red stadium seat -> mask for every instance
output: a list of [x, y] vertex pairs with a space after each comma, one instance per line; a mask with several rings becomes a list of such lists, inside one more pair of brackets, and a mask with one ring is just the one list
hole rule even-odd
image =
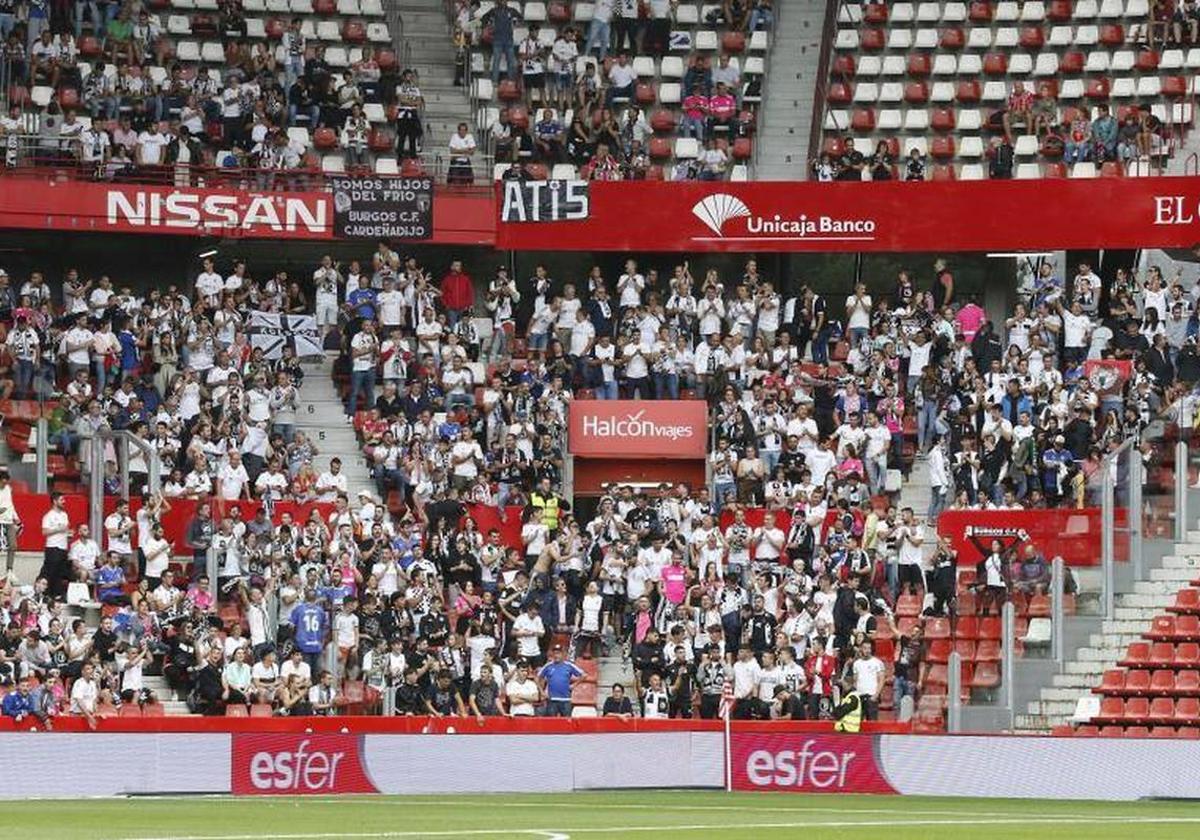
[[750, 138], [740, 137], [734, 141], [731, 151], [731, 155], [734, 160], [744, 161], [750, 159], [753, 151], [752, 142]]
[[939, 638], [929, 641], [927, 649], [926, 658], [929, 663], [944, 664], [949, 661], [949, 655], [953, 648], [952, 642], [947, 638]]
[[1043, 168], [1042, 174], [1044, 178], [1066, 178], [1068, 174], [1066, 164], [1060, 161], [1053, 161], [1047, 163]]
[[910, 617], [914, 617], [920, 615], [921, 607], [921, 601], [920, 597], [910, 594], [902, 594], [897, 598], [895, 610], [897, 616]]
[[375, 55], [375, 59], [381, 70], [389, 70], [397, 67], [397, 56], [393, 49], [385, 47], [376, 51]]
[[1093, 78], [1088, 81], [1086, 89], [1086, 95], [1089, 99], [1098, 100], [1109, 100], [1111, 86], [1108, 78]]
[[1126, 675], [1123, 694], [1132, 695], [1147, 695], [1150, 693], [1151, 681], [1151, 671], [1142, 669], [1130, 670]]
[[829, 102], [835, 104], [843, 104], [848, 103], [852, 100], [853, 92], [851, 85], [844, 82], [834, 82], [829, 87], [826, 97]]
[[1126, 671], [1122, 669], [1109, 669], [1104, 671], [1100, 685], [1092, 689], [1093, 693], [1108, 695], [1118, 695], [1123, 693], [1126, 679]]
[[649, 156], [653, 159], [660, 160], [670, 158], [673, 154], [673, 144], [670, 139], [658, 137], [653, 137], [649, 139], [648, 151]]
[[882, 50], [886, 47], [887, 38], [883, 30], [874, 28], [869, 28], [863, 30], [860, 34], [860, 49], [871, 52], [876, 52]]
[[1159, 739], [1173, 739], [1177, 737], [1177, 730], [1171, 726], [1154, 726], [1150, 728], [1149, 737]]
[[969, 12], [969, 18], [972, 23], [990, 23], [992, 19], [992, 4], [986, 0], [973, 0], [970, 5]]
[[555, 24], [564, 24], [571, 22], [571, 11], [567, 2], [551, 2], [548, 8], [548, 19]]
[[853, 55], [849, 54], [839, 54], [834, 59], [831, 72], [834, 77], [848, 78], [853, 78], [856, 72], [857, 64]]
[[496, 91], [497, 97], [504, 102], [515, 102], [521, 98], [521, 91], [517, 81], [510, 79], [504, 79], [499, 82]]
[[1196, 668], [1200, 667], [1200, 644], [1189, 642], [1179, 643], [1175, 648], [1172, 664], [1177, 668]]
[[326, 17], [333, 15], [337, 13], [337, 4], [336, 0], [313, 0], [313, 6], [314, 12], [318, 15]]
[[1100, 712], [1092, 719], [1099, 722], [1119, 720], [1123, 718], [1125, 704], [1123, 699], [1119, 697], [1106, 697], [1101, 700]]
[[1150, 702], [1150, 711], [1145, 716], [1144, 720], [1149, 720], [1154, 724], [1168, 724], [1175, 719], [1175, 701], [1168, 697], [1155, 697]]
[[933, 167], [931, 173], [931, 180], [941, 182], [957, 180], [957, 174], [954, 165], [937, 163]]
[[1046, 16], [1049, 21], [1056, 23], [1064, 23], [1070, 21], [1072, 17], [1072, 3], [1068, 0], [1052, 0], [1047, 9]]
[[370, 131], [368, 137], [368, 145], [371, 150], [377, 152], [386, 152], [391, 150], [395, 144], [395, 139], [389, 130], [384, 128], [375, 128]]
[[1146, 738], [1150, 737], [1150, 731], [1149, 727], [1141, 726], [1128, 726], [1123, 729], [1121, 737], [1132, 738]]
[[88, 58], [96, 57], [102, 54], [102, 47], [98, 38], [92, 35], [84, 35], [79, 41], [79, 51], [80, 55]]
[[1150, 628], [1144, 635], [1148, 639], [1161, 641], [1166, 640], [1173, 640], [1175, 637], [1175, 617], [1171, 615], [1161, 615], [1155, 617], [1152, 621]]
[[956, 97], [959, 102], [966, 104], [979, 103], [981, 96], [981, 86], [979, 82], [974, 80], [966, 80], [958, 82], [956, 93]]
[[1001, 652], [1001, 648], [999, 640], [989, 639], [982, 639], [976, 644], [975, 660], [981, 662], [987, 661], [994, 662], [998, 662], [1002, 660]]
[[931, 59], [929, 53], [913, 53], [908, 56], [907, 65], [907, 72], [909, 76], [918, 77], [925, 77], [930, 75], [932, 67]]
[[1200, 696], [1200, 671], [1190, 670], [1181, 670], [1175, 673], [1174, 685], [1173, 689], [1175, 694], [1181, 696]]
[[1028, 606], [1028, 616], [1032, 618], [1037, 617], [1049, 618], [1051, 615], [1051, 605], [1050, 598], [1045, 595], [1034, 595], [1029, 599]]
[[656, 90], [653, 84], [646, 82], [638, 82], [635, 87], [634, 99], [640, 105], [645, 106], [652, 105], [656, 100]]
[[1172, 695], [1175, 691], [1175, 671], [1168, 669], [1159, 669], [1152, 672], [1149, 690], [1150, 694], [1155, 695]]
[[266, 22], [264, 28], [268, 39], [273, 40], [278, 40], [282, 39], [285, 27], [282, 21], [278, 18], [269, 18]]
[[315, 147], [323, 151], [328, 151], [338, 147], [338, 140], [336, 132], [331, 128], [322, 126], [313, 133], [313, 143]]
[[929, 98], [929, 88], [926, 82], [922, 81], [914, 81], [906, 84], [904, 90], [904, 97], [905, 101], [911, 104], [921, 104], [927, 102]]
[[652, 114], [650, 122], [653, 131], [665, 133], [673, 132], [676, 127], [676, 118], [672, 112], [664, 109], [659, 109]]
[[1160, 668], [1171, 667], [1174, 662], [1175, 653], [1173, 643], [1169, 642], [1153, 642], [1151, 645], [1149, 659], [1147, 664], [1153, 668]]
[[964, 31], [960, 27], [954, 26], [942, 30], [939, 41], [941, 49], [952, 51], [961, 50], [965, 45], [966, 39]]
[[1181, 76], [1166, 76], [1161, 79], [1161, 95], [1168, 97], [1182, 97], [1187, 95], [1187, 82], [1185, 78]]
[[741, 54], [746, 48], [746, 39], [745, 34], [739, 31], [728, 31], [723, 34], [721, 40], [722, 50], [727, 53], [732, 54]]
[[350, 43], [359, 44], [366, 41], [366, 26], [362, 21], [354, 20], [344, 22], [342, 29], [342, 36], [344, 40]]
[[1064, 53], [1059, 62], [1059, 74], [1078, 74], [1083, 71], [1086, 61], [1085, 55], [1081, 51], [1074, 50]]
[[1174, 712], [1174, 719], [1177, 723], [1184, 724], [1195, 724], [1200, 722], [1200, 698], [1192, 697], [1182, 697], [1175, 703]]
[[1173, 605], [1167, 607], [1168, 611], [1174, 613], [1185, 613], [1200, 614], [1200, 589], [1188, 587], [1178, 591]]
[[1193, 641], [1200, 640], [1200, 616], [1193, 614], [1179, 614], [1175, 620], [1175, 631], [1174, 639], [1182, 641]]
[[998, 687], [1001, 682], [1001, 677], [998, 663], [988, 662], [978, 662], [975, 668], [973, 678], [969, 684], [971, 688], [988, 689], [993, 689]]
[[979, 638], [984, 639], [1000, 639], [1002, 636], [1002, 628], [1001, 619], [996, 616], [985, 616], [980, 619], [979, 628]]
[[1126, 174], [1123, 165], [1117, 161], [1106, 161], [1101, 165], [1100, 175], [1107, 178], [1114, 177], [1122, 177]]
[[1125, 700], [1123, 712], [1123, 719], [1127, 721], [1143, 721], [1148, 720], [1150, 713], [1150, 699], [1146, 697], [1133, 697]]
[[876, 123], [875, 114], [872, 108], [858, 108], [853, 111], [851, 118], [851, 125], [852, 129], [859, 132], [868, 133], [874, 130]]
[[1044, 43], [1044, 32], [1041, 26], [1027, 26], [1022, 28], [1019, 41], [1021, 47], [1028, 50], [1036, 50], [1041, 48]]
[[1160, 59], [1159, 53], [1151, 49], [1139, 51], [1136, 57], [1135, 67], [1140, 72], [1151, 73], [1157, 70], [1159, 65]]
[[977, 659], [976, 650], [976, 644], [973, 640], [957, 639], [954, 642], [954, 651], [957, 652], [963, 661], [974, 661]]
[[885, 25], [888, 20], [888, 6], [884, 3], [871, 3], [864, 6], [862, 16], [864, 22], [876, 26]]
[[230, 704], [226, 706], [225, 713], [225, 717], [248, 717], [249, 714], [246, 706], [241, 704]]
[[1125, 35], [1123, 28], [1120, 24], [1102, 24], [1099, 28], [1099, 40], [1102, 45], [1109, 47], [1120, 47], [1124, 45], [1125, 41]]
[[930, 123], [932, 128], [936, 131], [953, 131], [956, 123], [956, 116], [953, 108], [935, 108], [932, 113]]

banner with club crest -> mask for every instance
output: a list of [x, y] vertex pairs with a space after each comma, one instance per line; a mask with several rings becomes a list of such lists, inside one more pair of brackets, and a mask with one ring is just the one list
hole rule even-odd
[[282, 357], [285, 346], [293, 346], [298, 357], [321, 355], [323, 351], [320, 330], [313, 315], [291, 315], [258, 311], [253, 311], [250, 315], [248, 330], [252, 348], [261, 348], [268, 359], [274, 360]]

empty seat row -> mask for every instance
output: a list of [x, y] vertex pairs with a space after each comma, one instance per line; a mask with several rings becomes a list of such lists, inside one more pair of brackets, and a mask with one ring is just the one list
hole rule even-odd
[[1200, 722], [1200, 697], [1182, 697], [1177, 700], [1170, 697], [1135, 697], [1125, 698], [1113, 696], [1104, 698], [1101, 703], [1100, 713], [1092, 719], [1094, 723], [1126, 721], [1126, 722], [1195, 724]]
[[894, 3], [843, 4], [839, 14], [839, 25], [877, 24], [956, 23], [968, 20], [978, 23], [1034, 23], [1046, 20], [1057, 22], [1100, 19], [1115, 20], [1126, 18], [1137, 21], [1145, 18], [1149, 10], [1148, 0], [1101, 0], [1080, 0], [1073, 4], [1068, 0], [989, 3], [983, 0], [972, 2], [950, 2]]
[[1093, 689], [1094, 693], [1110, 696], [1200, 696], [1200, 670], [1190, 669], [1185, 670], [1163, 669], [1150, 670], [1140, 669], [1127, 670], [1119, 669], [1109, 669], [1104, 672], [1100, 685]]
[[1194, 669], [1200, 668], [1200, 644], [1193, 642], [1184, 642], [1177, 644], [1167, 641], [1155, 642], [1132, 642], [1128, 647], [1124, 658], [1117, 663], [1123, 667], [1134, 668], [1161, 668]]
[[886, 76], [924, 78], [930, 76], [1008, 76], [1033, 77], [1093, 73], [1155, 73], [1165, 70], [1200, 69], [1200, 47], [1185, 55], [1179, 50], [1169, 50], [1160, 55], [1153, 51], [1120, 50], [1111, 53], [1099, 50], [1066, 52], [1061, 57], [1058, 53], [990, 52], [982, 55], [973, 53], [963, 55], [918, 53], [882, 56], [841, 54], [835, 57], [832, 66], [833, 77], [864, 79]]
[[834, 47], [836, 51], [901, 52], [912, 50], [961, 50], [1014, 49], [1018, 47], [1027, 49], [1040, 50], [1047, 46], [1062, 48], [1070, 46], [1093, 47], [1098, 45], [1115, 48], [1126, 45], [1127, 35], [1125, 28], [1118, 24], [1089, 25], [1052, 27], [1048, 33], [1042, 26], [1008, 27], [993, 29], [985, 27], [957, 27], [909, 29], [883, 28], [841, 29], [835, 34]]

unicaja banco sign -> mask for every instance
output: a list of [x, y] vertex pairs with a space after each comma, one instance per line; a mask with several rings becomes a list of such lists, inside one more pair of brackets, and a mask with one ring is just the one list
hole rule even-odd
[[695, 203], [691, 213], [714, 235], [693, 237], [699, 240], [717, 239], [731, 241], [804, 239], [814, 241], [871, 241], [875, 240], [876, 222], [869, 218], [854, 218], [821, 214], [775, 212], [767, 214], [757, 214], [739, 197], [725, 193], [714, 193]]
[[704, 458], [706, 453], [707, 412], [705, 402], [700, 400], [658, 401], [606, 401], [576, 400], [569, 407], [569, 450], [576, 456], [601, 457]]

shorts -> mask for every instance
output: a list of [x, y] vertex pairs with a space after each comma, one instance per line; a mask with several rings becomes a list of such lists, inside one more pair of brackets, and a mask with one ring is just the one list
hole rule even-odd
[[336, 303], [318, 303], [316, 309], [316, 322], [318, 326], [333, 326], [337, 324], [338, 308]]
[[571, 91], [574, 87], [574, 77], [571, 71], [556, 73], [553, 77], [557, 89], [565, 91]]
[[623, 609], [625, 605], [625, 595], [622, 593], [615, 593], [613, 594], [606, 594], [602, 595], [602, 607], [603, 611], [611, 614], [612, 612]]
[[531, 73], [523, 75], [523, 84], [526, 89], [543, 89], [545, 81], [545, 73]]
[[900, 585], [910, 584], [915, 587], [916, 586], [924, 587], [925, 584], [924, 577], [921, 567], [916, 564], [898, 564], [898, 577]]

